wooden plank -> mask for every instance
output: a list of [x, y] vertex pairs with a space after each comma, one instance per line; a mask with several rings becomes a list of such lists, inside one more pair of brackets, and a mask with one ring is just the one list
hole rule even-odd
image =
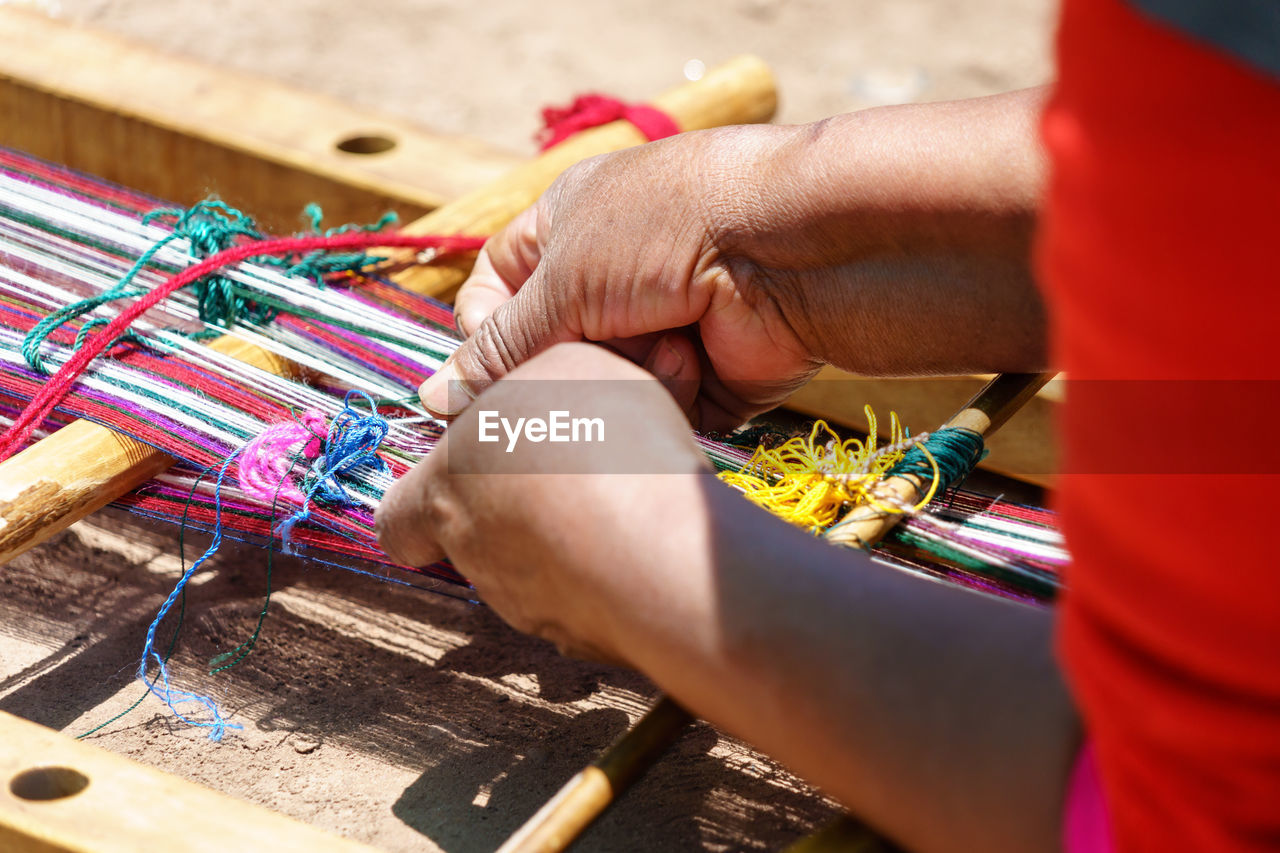
[[335, 836], [273, 812], [164, 773], [12, 715], [0, 711], [0, 849], [12, 853], [130, 853], [179, 849], [196, 853], [270, 849], [275, 853], [373, 853], [369, 846]]
[[27, 10], [0, 6], [0, 143], [187, 206], [213, 193], [253, 214], [269, 230], [289, 232], [301, 227], [300, 211], [310, 201], [321, 205], [331, 223], [372, 221], [389, 209], [397, 209], [406, 222], [493, 180], [524, 159], [475, 140], [436, 133], [391, 117], [277, 83], [175, 57]]

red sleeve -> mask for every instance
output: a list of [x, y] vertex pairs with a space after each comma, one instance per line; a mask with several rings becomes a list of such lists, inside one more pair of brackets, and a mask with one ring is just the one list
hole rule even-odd
[[1275, 851], [1280, 845], [1280, 525], [1272, 516], [1280, 478], [1280, 83], [1137, 14], [1119, 0], [1066, 0], [1059, 36], [1060, 82], [1043, 124], [1054, 167], [1040, 249], [1058, 361], [1071, 375], [1061, 427], [1066, 459], [1057, 497], [1074, 561], [1061, 611], [1060, 650], [1092, 739], [1119, 851]]

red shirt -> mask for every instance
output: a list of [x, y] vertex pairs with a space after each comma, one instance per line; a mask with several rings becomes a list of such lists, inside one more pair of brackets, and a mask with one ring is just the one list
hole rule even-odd
[[1065, 461], [1057, 499], [1074, 560], [1061, 610], [1060, 650], [1094, 745], [1117, 847], [1122, 851], [1280, 850], [1280, 525], [1272, 511], [1280, 487], [1280, 84], [1264, 73], [1137, 13], [1118, 0], [1066, 0], [1059, 35], [1059, 84], [1042, 126], [1054, 165], [1039, 257], [1051, 304], [1056, 358], [1072, 377], [1061, 424]]

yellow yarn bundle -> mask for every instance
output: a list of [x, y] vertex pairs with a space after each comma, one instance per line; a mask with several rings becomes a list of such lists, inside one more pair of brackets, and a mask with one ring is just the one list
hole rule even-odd
[[[843, 440], [822, 420], [815, 422], [808, 436], [796, 436], [775, 449], [758, 448], [741, 471], [724, 471], [719, 476], [723, 481], [741, 491], [747, 499], [798, 526], [820, 533], [841, 518], [850, 508], [866, 502], [880, 506], [872, 491], [915, 441], [906, 438], [896, 413], [891, 413], [889, 444], [877, 448], [877, 420], [871, 407], [867, 405], [868, 437], [865, 442], [854, 438]], [[887, 511], [902, 511], [889, 507], [882, 507]]]

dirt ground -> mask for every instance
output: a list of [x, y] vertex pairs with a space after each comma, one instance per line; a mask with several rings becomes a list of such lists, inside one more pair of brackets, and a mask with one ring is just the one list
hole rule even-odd
[[[90, 738], [96, 744], [390, 851], [480, 851], [492, 849], [647, 706], [655, 688], [634, 673], [562, 659], [547, 645], [515, 634], [482, 607], [287, 560], [277, 565], [275, 600], [257, 651], [236, 669], [209, 679], [203, 662], [249, 636], [262, 604], [262, 552], [229, 546], [190, 591], [184, 636], [173, 669], [184, 686], [212, 692], [241, 728], [218, 746], [172, 720], [154, 700]], [[1045, 0], [709, 0], [620, 0], [615, 3], [419, 0], [27, 0], [61, 16], [207, 61], [275, 78], [523, 152], [530, 150], [539, 107], [592, 89], [640, 99], [739, 52], [757, 52], [776, 68], [782, 94], [781, 121], [797, 122], [879, 103], [971, 96], [1045, 82], [1049, 74], [1050, 4]], [[141, 691], [132, 677], [146, 627], [179, 573], [175, 532], [106, 512], [0, 570], [0, 709], [79, 734], [128, 706]], [[835, 814], [832, 806], [781, 767], [707, 725], [698, 725], [581, 843], [582, 850], [778, 849]]]

